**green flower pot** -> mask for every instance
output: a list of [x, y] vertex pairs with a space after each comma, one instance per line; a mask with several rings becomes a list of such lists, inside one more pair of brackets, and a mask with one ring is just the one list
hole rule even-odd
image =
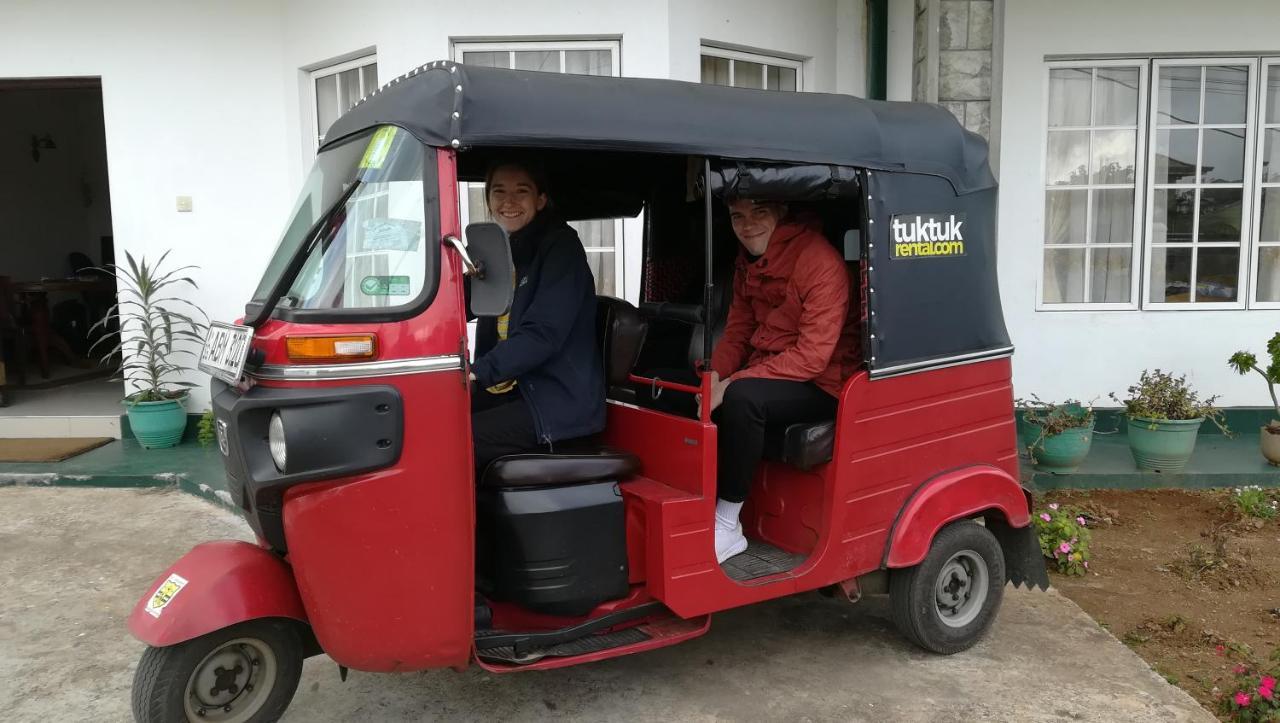
[[1140, 469], [1157, 472], [1181, 472], [1193, 453], [1198, 433], [1205, 418], [1186, 420], [1157, 420], [1139, 417], [1129, 417], [1127, 432], [1130, 448], [1136, 464]]
[[[1037, 442], [1035, 435], [1031, 439], [1029, 445], [1035, 469], [1056, 474], [1073, 474], [1087, 456], [1091, 446], [1095, 420], [1091, 419], [1087, 426], [1072, 428], [1058, 434], [1045, 436]], [[1036, 431], [1037, 437], [1039, 428], [1030, 424]]]
[[184, 396], [178, 399], [150, 402], [136, 402], [124, 401], [131, 430], [142, 447], [149, 449], [174, 447], [181, 441], [186, 425], [186, 410], [184, 404], [188, 396]]

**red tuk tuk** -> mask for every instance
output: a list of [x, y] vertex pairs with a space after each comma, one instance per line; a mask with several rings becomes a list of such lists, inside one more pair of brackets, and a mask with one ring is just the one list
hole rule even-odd
[[[233, 497], [258, 540], [200, 543], [157, 578], [129, 617], [130, 631], [147, 645], [134, 681], [133, 710], [139, 720], [275, 721], [294, 694], [304, 657], [324, 652], [345, 670], [406, 671], [477, 664], [494, 673], [550, 669], [658, 648], [703, 635], [716, 611], [811, 590], [854, 601], [867, 594], [890, 594], [894, 619], [907, 638], [938, 654], [965, 650], [990, 626], [1007, 582], [1048, 586], [1018, 475], [1008, 341], [996, 285], [995, 186], [984, 143], [937, 106], [726, 88], [669, 81], [530, 73], [433, 62], [396, 79], [358, 104], [330, 130], [280, 243], [240, 323], [213, 326], [201, 362], [211, 373], [217, 439]], [[513, 151], [538, 154], [548, 169], [559, 210], [570, 220], [644, 216], [641, 305], [601, 296], [596, 324], [607, 377], [607, 426], [596, 446], [501, 458], [475, 480], [469, 424], [468, 315], [500, 315], [512, 301], [512, 262], [505, 232], [494, 223], [460, 223], [468, 187], [492, 159]], [[815, 215], [844, 256], [857, 289], [863, 364], [844, 385], [835, 419], [770, 430], [765, 459], [742, 517], [750, 548], [721, 566], [713, 550], [717, 428], [707, 414], [682, 411], [680, 401], [710, 390], [710, 374], [686, 384], [655, 371], [707, 359], [727, 307], [726, 277], [736, 245], [719, 198], [728, 193], [789, 201]]]

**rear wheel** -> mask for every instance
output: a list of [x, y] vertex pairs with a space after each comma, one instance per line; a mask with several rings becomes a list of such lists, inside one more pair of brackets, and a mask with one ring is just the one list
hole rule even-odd
[[891, 605], [894, 622], [903, 635], [918, 645], [932, 652], [949, 655], [969, 648], [984, 634], [998, 611], [1005, 582], [1004, 554], [994, 536], [983, 526], [968, 520], [946, 526], [935, 538], [925, 559], [917, 566], [892, 571], [890, 582]]
[[303, 658], [302, 645], [295, 622], [281, 619], [264, 619], [245, 622], [173, 646], [147, 648], [140, 660], [133, 684], [132, 705], [135, 719], [141, 723], [169, 723], [173, 721], [207, 721], [215, 723], [270, 723], [280, 717], [294, 694], [300, 677]]

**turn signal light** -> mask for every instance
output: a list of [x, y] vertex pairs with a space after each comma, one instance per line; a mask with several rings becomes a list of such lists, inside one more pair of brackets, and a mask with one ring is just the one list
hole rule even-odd
[[349, 336], [316, 336], [286, 337], [287, 357], [294, 362], [336, 362], [370, 360], [376, 356], [376, 339], [374, 335], [353, 335]]

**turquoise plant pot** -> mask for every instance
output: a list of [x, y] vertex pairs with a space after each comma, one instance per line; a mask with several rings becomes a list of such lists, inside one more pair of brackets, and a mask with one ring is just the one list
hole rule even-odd
[[1157, 420], [1139, 417], [1129, 417], [1127, 431], [1130, 448], [1135, 462], [1140, 469], [1157, 472], [1181, 472], [1193, 453], [1198, 433], [1205, 418], [1186, 420]]
[[174, 447], [181, 441], [186, 425], [186, 410], [184, 404], [187, 396], [178, 399], [152, 402], [124, 402], [132, 432], [143, 448], [150, 449]]
[[1087, 456], [1091, 447], [1095, 420], [1091, 420], [1087, 426], [1072, 428], [1058, 434], [1046, 436], [1037, 441], [1039, 427], [1031, 425], [1038, 432], [1031, 439], [1029, 444], [1031, 454], [1035, 462], [1034, 469], [1055, 474], [1070, 474], [1076, 471]]

